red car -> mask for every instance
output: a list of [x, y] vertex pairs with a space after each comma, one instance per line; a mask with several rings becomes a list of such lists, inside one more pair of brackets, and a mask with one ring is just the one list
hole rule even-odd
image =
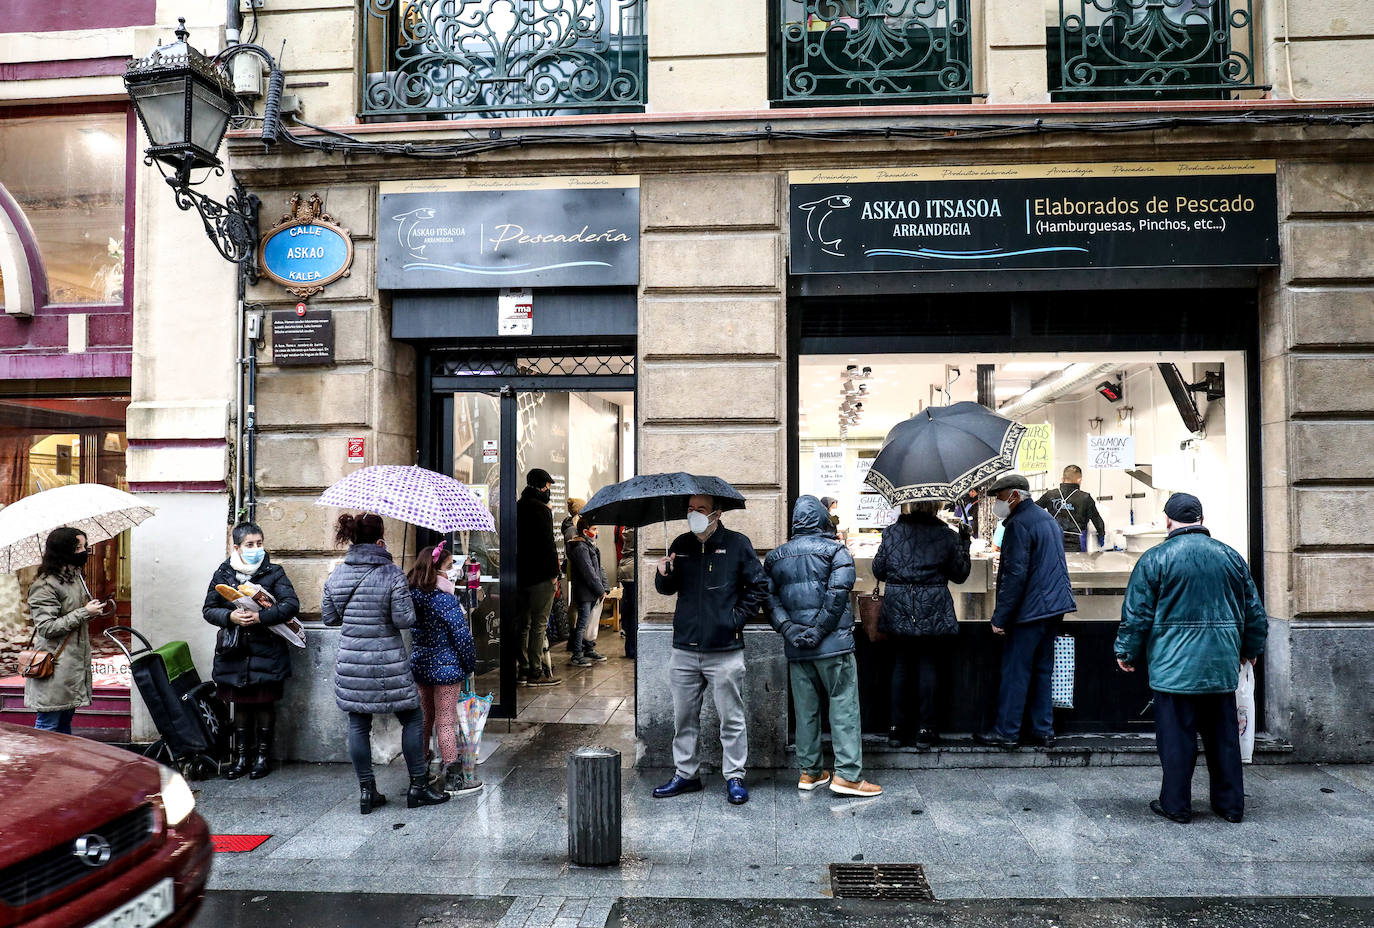
[[185, 780], [176, 772], [127, 751], [88, 740], [0, 723], [0, 927], [53, 928], [171, 928], [189, 923], [202, 902], [213, 855], [208, 826], [195, 809], [195, 799]]

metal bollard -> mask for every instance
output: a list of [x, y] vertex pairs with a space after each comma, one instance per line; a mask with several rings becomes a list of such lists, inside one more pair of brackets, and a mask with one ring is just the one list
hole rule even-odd
[[582, 866], [609, 866], [619, 862], [622, 850], [621, 752], [608, 747], [582, 747], [569, 754], [568, 779], [568, 852], [571, 863]]

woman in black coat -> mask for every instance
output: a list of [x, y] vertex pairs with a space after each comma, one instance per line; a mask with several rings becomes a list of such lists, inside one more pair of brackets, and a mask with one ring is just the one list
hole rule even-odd
[[[286, 640], [270, 628], [294, 619], [299, 611], [299, 600], [283, 569], [268, 559], [260, 526], [246, 521], [233, 528], [231, 556], [218, 567], [209, 585], [202, 611], [205, 620], [221, 629], [218, 636], [212, 675], [220, 696], [233, 705], [234, 757], [226, 779], [238, 779], [246, 773], [254, 780], [270, 773], [270, 756], [275, 724], [275, 703], [282, 698], [284, 680], [291, 675], [289, 647]], [[215, 589], [219, 583], [234, 587], [249, 581], [261, 587], [275, 599], [275, 605], [257, 612], [235, 606]], [[226, 637], [237, 628], [238, 646], [227, 647]]]
[[[889, 741], [893, 746], [914, 744], [926, 748], [938, 742], [935, 711], [939, 641], [959, 632], [948, 582], [964, 582], [970, 574], [970, 533], [965, 525], [955, 533], [936, 516], [940, 502], [918, 502], [883, 532], [883, 539], [871, 567], [876, 579], [887, 583], [879, 620], [879, 630], [889, 635], [895, 659], [891, 692]], [[909, 725], [908, 710], [914, 694], [916, 705], [916, 726]]]

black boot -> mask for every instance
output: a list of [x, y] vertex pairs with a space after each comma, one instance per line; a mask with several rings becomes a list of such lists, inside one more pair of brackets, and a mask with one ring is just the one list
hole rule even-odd
[[377, 791], [374, 776], [360, 780], [360, 813], [364, 815], [368, 814], [374, 809], [386, 805], [386, 797]]
[[422, 806], [442, 804], [450, 800], [449, 793], [434, 789], [427, 772], [417, 776], [411, 776], [407, 797], [407, 807], [412, 809]]
[[270, 757], [274, 728], [273, 720], [270, 715], [265, 718], [260, 715], [258, 721], [254, 761], [249, 775], [250, 779], [256, 780], [267, 776], [270, 771]]
[[251, 713], [236, 706], [234, 711], [232, 744], [232, 764], [224, 775], [226, 780], [237, 780], [249, 772], [250, 743], [253, 729]]

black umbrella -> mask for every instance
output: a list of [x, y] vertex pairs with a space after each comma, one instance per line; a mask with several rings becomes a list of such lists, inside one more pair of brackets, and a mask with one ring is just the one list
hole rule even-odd
[[1014, 469], [1014, 453], [1026, 427], [996, 414], [976, 402], [961, 402], [949, 406], [928, 408], [912, 418], [901, 422], [890, 431], [865, 480], [893, 505], [928, 500], [953, 501], [1001, 473]]
[[580, 511], [579, 516], [594, 524], [618, 525], [639, 527], [658, 521], [686, 519], [688, 497], [695, 495], [709, 495], [715, 498], [717, 507], [723, 511], [745, 509], [745, 499], [733, 486], [718, 477], [693, 475], [682, 472], [642, 475], [599, 489]]

